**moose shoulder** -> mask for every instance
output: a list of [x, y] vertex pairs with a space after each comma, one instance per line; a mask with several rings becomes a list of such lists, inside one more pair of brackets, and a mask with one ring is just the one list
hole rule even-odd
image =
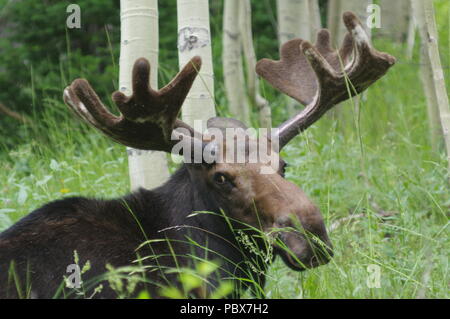
[[[151, 297], [161, 297], [161, 286], [180, 286], [178, 273], [170, 270], [195, 266], [201, 259], [217, 262], [220, 267], [207, 278], [207, 288], [192, 291], [192, 296], [205, 297], [226, 279], [234, 280], [236, 290], [229, 296], [238, 297], [245, 288], [260, 292], [264, 285], [264, 274], [274, 254], [279, 255], [288, 266], [299, 271], [327, 263], [334, 253], [320, 212], [299, 187], [284, 178], [285, 162], [278, 156], [279, 150], [336, 104], [361, 92], [385, 74], [395, 61], [393, 57], [372, 48], [357, 18], [348, 11], [343, 18], [349, 31], [340, 50], [331, 50], [328, 30], [320, 30], [315, 46], [300, 39], [289, 41], [282, 47], [280, 62], [264, 59], [257, 63], [257, 73], [279, 90], [305, 105], [305, 109], [268, 135], [252, 137], [241, 122], [233, 119], [213, 118], [208, 121], [208, 129], [224, 132], [231, 129], [238, 133], [232, 140], [196, 132], [177, 116], [201, 65], [201, 59], [196, 57], [165, 87], [157, 92], [148, 86], [150, 66], [145, 59], [137, 59], [133, 69], [133, 95], [128, 97], [119, 92], [113, 93], [113, 99], [122, 114], [116, 117], [107, 110], [86, 80], [76, 79], [64, 92], [65, 102], [79, 117], [118, 143], [140, 149], [173, 152], [179, 143], [189, 147], [181, 150], [185, 162], [166, 184], [153, 190], [140, 190], [120, 199], [104, 200], [73, 198], [52, 202], [33, 212], [0, 234], [0, 298], [30, 297], [37, 298], [78, 297], [77, 290], [66, 288], [64, 277], [69, 277], [68, 266], [90, 264], [81, 275], [83, 296], [111, 298], [117, 295], [106, 275], [108, 269], [124, 269], [124, 276], [137, 273], [141, 276], [134, 293], [147, 290]], [[275, 160], [268, 162], [250, 160], [255, 149], [250, 147], [252, 141], [266, 143]], [[201, 150], [201, 154], [210, 153], [198, 161], [193, 158], [195, 153], [185, 151], [192, 148]], [[235, 138], [246, 141], [241, 148], [235, 149]], [[244, 154], [243, 160], [236, 160], [235, 150]], [[94, 291], [101, 283], [103, 290]], [[249, 246], [242, 238], [252, 241]]]

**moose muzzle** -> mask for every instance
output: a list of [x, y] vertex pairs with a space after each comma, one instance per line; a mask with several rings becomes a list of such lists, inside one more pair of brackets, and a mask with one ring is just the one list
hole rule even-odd
[[298, 271], [304, 270], [308, 268], [313, 268], [328, 263], [333, 256], [332, 244], [329, 239], [323, 221], [320, 225], [316, 225], [312, 228], [320, 228], [318, 229], [311, 229], [310, 225], [299, 224], [294, 221], [295, 216], [288, 219], [284, 218], [276, 223], [280, 229], [277, 243], [275, 247], [277, 254], [281, 256], [284, 262], [291, 268]]

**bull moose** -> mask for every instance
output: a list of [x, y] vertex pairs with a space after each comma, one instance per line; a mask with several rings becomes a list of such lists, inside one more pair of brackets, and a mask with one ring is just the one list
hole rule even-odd
[[[333, 254], [332, 246], [319, 210], [300, 188], [284, 178], [285, 162], [279, 157], [276, 163], [241, 161], [217, 160], [219, 155], [232, 152], [235, 144], [198, 132], [177, 118], [182, 105], [201, 66], [201, 59], [195, 56], [164, 89], [154, 90], [149, 85], [150, 64], [142, 57], [135, 62], [132, 73], [133, 94], [128, 96], [116, 91], [112, 97], [121, 113], [119, 117], [109, 112], [86, 80], [77, 78], [64, 92], [65, 103], [82, 119], [119, 143], [137, 149], [171, 152], [180, 141], [203, 150], [214, 144], [209, 160], [190, 161], [186, 151], [182, 152], [185, 162], [164, 185], [152, 190], [140, 189], [120, 199], [104, 200], [75, 197], [54, 201], [32, 212], [0, 234], [0, 298], [51, 298], [56, 296], [77, 297], [63, 282], [69, 266], [77, 256], [79, 265], [91, 264], [82, 278], [86, 295], [101, 298], [116, 298], [116, 291], [106, 276], [107, 270], [138, 266], [145, 271], [133, 292], [147, 291], [152, 298], [163, 297], [160, 289], [166, 285], [181, 286], [178, 273], [170, 270], [193, 266], [198, 260], [217, 261], [220, 268], [208, 275], [207, 288], [192, 291], [191, 297], [204, 297], [226, 279], [239, 278], [230, 297], [239, 297], [245, 289], [257, 290], [264, 286], [264, 273], [274, 256], [280, 256], [287, 266], [298, 271], [328, 263]], [[314, 123], [333, 106], [360, 93], [385, 74], [395, 62], [395, 58], [372, 47], [359, 21], [353, 13], [347, 12], [342, 16], [348, 32], [340, 49], [331, 49], [329, 32], [324, 29], [318, 32], [315, 45], [301, 39], [291, 40], [282, 46], [279, 61], [263, 59], [257, 63], [256, 72], [274, 87], [306, 106], [302, 111], [265, 136], [247, 136], [245, 125], [237, 120], [217, 117], [208, 120], [208, 127], [220, 130], [235, 129], [245, 135], [244, 154], [251, 155], [248, 140], [264, 139], [276, 154], [296, 136]], [[272, 249], [270, 259], [256, 252], [255, 247], [262, 251]], [[260, 169], [269, 164], [274, 172], [262, 174]], [[253, 245], [243, 245], [242, 236], [252, 241]], [[173, 139], [174, 132], [178, 134], [179, 139]], [[94, 293], [100, 283], [103, 288]], [[271, 242], [263, 234], [270, 234]], [[125, 277], [134, 272], [132, 267]]]

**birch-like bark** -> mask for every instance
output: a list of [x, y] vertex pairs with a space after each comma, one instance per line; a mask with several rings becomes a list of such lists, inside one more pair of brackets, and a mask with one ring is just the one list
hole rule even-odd
[[[426, 99], [427, 107], [430, 140], [433, 151], [437, 151], [439, 148], [439, 144], [442, 139], [442, 132], [439, 115], [438, 103], [436, 97], [433, 77], [427, 46], [425, 41], [421, 41], [420, 54], [420, 77]], [[419, 27], [423, 29], [425, 25], [425, 17], [423, 9], [418, 1], [412, 0], [412, 7], [413, 19]], [[426, 31], [427, 30], [422, 30], [421, 34]]]
[[182, 120], [193, 127], [195, 120], [201, 120], [203, 124], [203, 128], [206, 128], [206, 121], [210, 118], [215, 116], [214, 89], [214, 83], [210, 29], [209, 12], [209, 5], [207, 0], [177, 0], [178, 22], [178, 47], [179, 65], [181, 69], [193, 56], [200, 56], [202, 59], [202, 67], [200, 72], [193, 84], [191, 89], [183, 105], [182, 112]]
[[245, 56], [248, 94], [252, 105], [258, 110], [258, 114], [260, 127], [271, 128], [271, 110], [268, 102], [260, 93], [259, 81], [255, 69], [257, 61], [253, 43], [252, 22], [252, 12], [250, 0], [240, 0], [239, 16], [243, 51]]
[[[445, 84], [444, 75], [440, 59], [438, 44], [438, 36], [432, 0], [415, 0], [413, 3], [417, 22], [421, 38], [421, 43], [427, 53], [424, 57], [424, 59], [428, 59], [428, 63], [424, 63], [422, 71], [429, 65], [427, 72], [431, 73], [431, 76], [425, 75], [431, 78], [433, 85], [427, 89], [435, 96], [430, 99], [435, 101], [438, 112], [446, 148], [449, 167], [450, 170], [450, 109], [448, 96]], [[433, 109], [428, 111], [430, 112], [437, 112]], [[436, 106], [428, 106], [436, 109]], [[430, 122], [430, 124], [434, 126], [435, 124]], [[436, 121], [432, 119], [429, 121]]]
[[309, 12], [311, 35], [310, 40], [315, 41], [317, 33], [322, 27], [320, 11], [318, 0], [309, 0]]
[[242, 60], [242, 39], [243, 35], [240, 26], [241, 22], [240, 13], [242, 10], [241, 3], [246, 2], [241, 0], [224, 0], [223, 32], [223, 68], [225, 89], [228, 102], [229, 109], [232, 116], [247, 124], [250, 124], [250, 109], [246, 92], [245, 91], [245, 83]]
[[404, 42], [406, 40], [409, 26], [410, 12], [410, 0], [380, 0], [381, 14], [381, 25], [380, 34], [398, 43]]
[[[121, 32], [120, 66], [119, 75], [119, 90], [127, 95], [132, 95], [131, 75], [134, 62], [141, 57], [145, 57], [150, 61], [152, 69], [150, 83], [153, 88], [157, 88], [158, 48], [159, 43], [158, 26], [158, 7], [157, 0], [121, 0], [120, 4]], [[151, 189], [161, 185], [169, 178], [169, 174], [166, 154], [162, 152], [146, 151], [127, 148], [131, 189], [135, 190], [141, 187]]]
[[[413, 56], [414, 44], [415, 46], [416, 28], [417, 22], [414, 14], [413, 5], [410, 6], [409, 22], [408, 26], [407, 41], [406, 39], [407, 44], [406, 55], [408, 60], [411, 60]], [[412, 3], [413, 0], [411, 0], [411, 5]]]
[[[372, 0], [329, 0], [328, 5], [328, 16], [327, 21], [331, 36], [332, 45], [336, 48], [340, 47], [347, 32], [348, 32], [342, 20], [343, 13], [347, 11], [351, 11], [357, 15], [360, 20], [365, 31], [368, 36], [371, 37], [371, 29], [368, 27], [366, 22], [369, 14], [367, 11], [367, 7], [372, 4]], [[358, 113], [358, 109], [360, 104], [360, 100], [365, 98], [365, 92], [361, 95], [356, 96], [352, 98], [354, 106], [354, 110], [347, 108], [342, 108], [343, 104], [340, 104], [335, 107], [328, 113], [330, 117], [338, 117], [339, 122], [346, 127], [348, 119], [350, 119], [352, 115]]]
[[311, 33], [310, 20], [309, 0], [277, 0], [277, 15], [279, 31], [278, 31], [279, 41], [281, 45], [288, 41], [299, 37], [306, 40], [310, 40]]
[[[278, 37], [280, 46], [288, 41], [299, 37], [306, 40], [311, 40], [309, 0], [277, 0]], [[288, 113], [292, 115], [292, 114], [296, 113], [298, 102], [289, 97], [286, 97]]]
[[327, 15], [327, 28], [332, 36], [332, 40], [335, 47], [336, 45], [336, 37], [338, 36], [339, 30], [339, 25], [341, 22], [341, 14], [342, 10], [341, 8], [342, 4], [342, 0], [328, 0]]

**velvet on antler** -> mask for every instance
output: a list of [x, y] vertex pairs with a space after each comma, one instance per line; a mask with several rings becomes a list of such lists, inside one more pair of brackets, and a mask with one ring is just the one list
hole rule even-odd
[[64, 91], [64, 101], [78, 116], [117, 142], [138, 149], [170, 152], [176, 141], [171, 140], [171, 134], [174, 129], [185, 128], [194, 136], [194, 129], [177, 118], [183, 103], [196, 77], [201, 66], [201, 57], [194, 57], [175, 77], [170, 83], [160, 90], [154, 90], [149, 86], [150, 64], [145, 58], [140, 58], [135, 62], [132, 73], [132, 86], [133, 94], [128, 97], [121, 92], [116, 92], [111, 96], [121, 113], [120, 117], [113, 115], [103, 104], [88, 82], [83, 79], [77, 79], [68, 87]]
[[369, 39], [357, 17], [352, 12], [347, 12], [342, 16], [348, 32], [339, 50], [333, 50], [330, 44], [330, 32], [324, 29], [318, 32], [317, 39], [315, 45], [301, 39], [294, 39], [284, 44], [281, 49], [281, 59], [277, 61], [262, 59], [257, 63], [256, 72], [273, 86], [306, 106], [300, 113], [279, 126], [278, 135], [280, 148], [286, 145], [289, 141], [316, 121], [326, 112], [335, 105], [363, 91], [386, 73], [395, 62], [395, 58], [388, 54], [375, 50], [371, 45]]

